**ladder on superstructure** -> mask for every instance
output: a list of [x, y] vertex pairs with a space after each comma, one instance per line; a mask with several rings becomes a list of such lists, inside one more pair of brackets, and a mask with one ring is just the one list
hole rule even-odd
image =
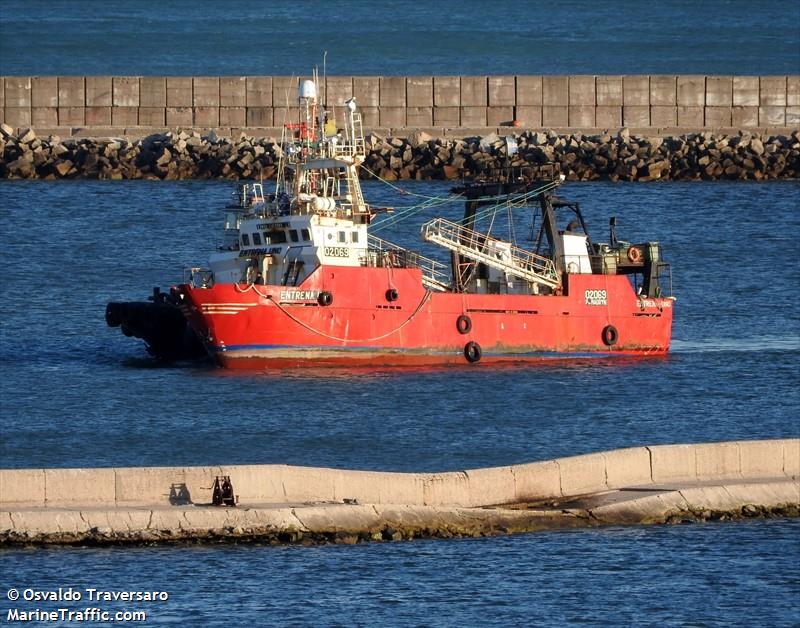
[[367, 211], [366, 205], [357, 172], [358, 164], [347, 167], [348, 186], [349, 191], [352, 196], [352, 205], [362, 211]]
[[366, 204], [363, 195], [357, 171], [360, 163], [364, 158], [366, 154], [366, 146], [363, 131], [362, 117], [360, 112], [352, 111], [349, 115], [348, 125], [346, 125], [346, 137], [347, 143], [351, 148], [351, 155], [354, 165], [348, 169], [348, 176], [351, 180], [347, 183], [353, 198], [353, 205], [361, 211], [366, 211]]
[[332, 146], [332, 157], [346, 161], [349, 165], [346, 170], [346, 175], [348, 190], [352, 197], [351, 204], [361, 212], [366, 211], [366, 205], [361, 188], [357, 169], [366, 154], [366, 145], [363, 133], [363, 124], [360, 112], [348, 112], [348, 119], [345, 125], [345, 137], [343, 142], [334, 142]]
[[366, 154], [366, 144], [363, 132], [363, 127], [362, 118], [360, 112], [348, 112], [348, 119], [345, 124], [344, 129], [345, 133], [342, 141], [336, 142], [331, 146], [332, 156], [339, 159], [344, 158], [356, 159], [358, 157], [363, 158]]
[[366, 152], [366, 145], [363, 130], [362, 116], [360, 112], [354, 111], [349, 113], [349, 119], [347, 122], [345, 132], [347, 142], [351, 147], [352, 152], [351, 156], [365, 156]]
[[479, 262], [503, 272], [510, 276], [518, 277], [526, 281], [554, 288], [560, 287], [561, 282], [554, 263], [551, 259], [514, 246], [509, 244], [508, 257], [500, 257], [492, 253], [487, 245], [491, 242], [504, 242], [485, 234], [474, 231], [460, 224], [441, 218], [437, 218], [422, 225], [422, 236], [425, 241], [437, 244], [465, 258]]

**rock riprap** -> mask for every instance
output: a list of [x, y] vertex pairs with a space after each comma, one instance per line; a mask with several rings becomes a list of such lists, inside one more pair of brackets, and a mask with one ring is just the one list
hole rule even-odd
[[[514, 135], [517, 150], [510, 155], [506, 138], [495, 134], [460, 139], [431, 137], [419, 131], [407, 137], [386, 138], [373, 134], [366, 137], [367, 155], [362, 173], [365, 178], [378, 177], [387, 180], [455, 179], [477, 176], [508, 166], [524, 169], [534, 178], [551, 178], [554, 169], [572, 180], [650, 181], [654, 180], [797, 179], [800, 172], [800, 130], [785, 136], [765, 136], [743, 131], [733, 136], [707, 132], [668, 137], [642, 137], [623, 129], [614, 134], [590, 135], [527, 131]], [[276, 138], [256, 138], [242, 135], [237, 138], [218, 137], [213, 132], [202, 136], [196, 131], [175, 131], [134, 140], [119, 138], [39, 138], [31, 128], [16, 133], [4, 124], [0, 129], [0, 178], [11, 179], [228, 179], [273, 178], [283, 149]]]

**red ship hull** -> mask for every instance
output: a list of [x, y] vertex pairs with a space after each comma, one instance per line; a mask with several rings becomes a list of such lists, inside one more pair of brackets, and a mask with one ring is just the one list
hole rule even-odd
[[[423, 287], [420, 269], [399, 269], [327, 266], [318, 268], [298, 287], [236, 284], [218, 284], [208, 288], [180, 286], [186, 318], [221, 366], [232, 368], [257, 368], [317, 364], [421, 365], [529, 359], [552, 355], [666, 354], [670, 346], [673, 299], [639, 297], [624, 275], [567, 274], [562, 295], [521, 295], [430, 292]], [[333, 296], [330, 305], [320, 305], [317, 296], [324, 291]]]

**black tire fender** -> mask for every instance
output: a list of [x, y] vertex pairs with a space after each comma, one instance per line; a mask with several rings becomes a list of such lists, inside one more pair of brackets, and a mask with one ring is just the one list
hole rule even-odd
[[462, 314], [457, 318], [456, 323], [456, 327], [459, 333], [463, 335], [469, 333], [472, 328], [472, 323], [470, 317], [464, 314]]
[[319, 293], [317, 301], [320, 306], [330, 306], [333, 302], [333, 296], [331, 292], [327, 291], [323, 291]]
[[619, 338], [619, 334], [617, 329], [612, 325], [608, 325], [602, 329], [602, 340], [605, 345], [610, 347], [617, 344]]
[[464, 346], [464, 355], [467, 361], [471, 363], [475, 363], [479, 362], [482, 356], [482, 351], [480, 346], [477, 342], [471, 341]]

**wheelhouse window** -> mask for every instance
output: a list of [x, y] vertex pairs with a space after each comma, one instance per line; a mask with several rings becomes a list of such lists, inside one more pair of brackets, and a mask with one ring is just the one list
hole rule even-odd
[[253, 233], [252, 236], [253, 244], [256, 245], [261, 245], [261, 237], [259, 233]]
[[309, 230], [305, 228], [301, 229], [301, 233], [303, 241], [309, 241], [311, 240]]
[[281, 244], [287, 242], [287, 236], [284, 230], [278, 231], [268, 232], [264, 234], [265, 244]]
[[243, 246], [250, 246], [250, 243], [249, 234], [244, 233], [242, 234], [241, 235], [241, 241]]
[[346, 232], [344, 231], [339, 231], [338, 234], [338, 242], [341, 243], [345, 243], [346, 241]]
[[354, 243], [358, 243], [359, 240], [357, 231], [353, 231], [351, 235], [351, 241]]
[[297, 242], [299, 241], [298, 232], [296, 229], [291, 229], [289, 232], [291, 242]]

